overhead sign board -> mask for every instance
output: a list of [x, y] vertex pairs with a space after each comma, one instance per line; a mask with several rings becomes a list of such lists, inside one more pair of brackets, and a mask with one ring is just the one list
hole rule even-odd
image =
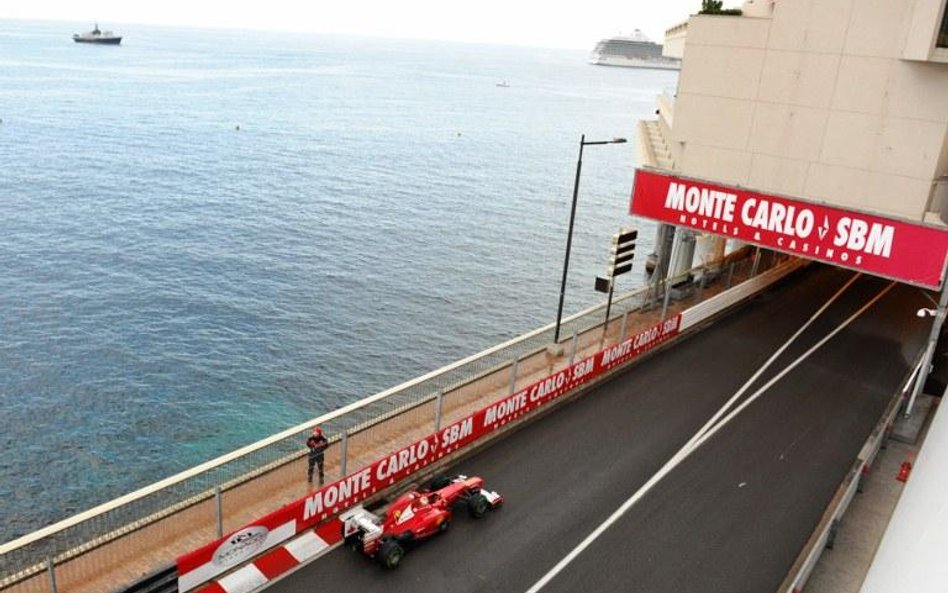
[[948, 231], [932, 227], [743, 189], [639, 169], [636, 174], [631, 200], [630, 214], [728, 237], [812, 259], [933, 289], [941, 288], [948, 252]]

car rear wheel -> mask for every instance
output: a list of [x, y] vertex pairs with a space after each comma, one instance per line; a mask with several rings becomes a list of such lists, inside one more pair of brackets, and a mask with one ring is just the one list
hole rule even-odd
[[384, 567], [388, 569], [394, 569], [398, 567], [405, 553], [404, 548], [395, 541], [391, 540], [383, 543], [379, 551], [379, 558]]
[[482, 518], [487, 513], [490, 508], [490, 504], [486, 497], [481, 494], [477, 494], [470, 498], [468, 502], [468, 508], [470, 515], [474, 518]]
[[363, 552], [364, 546], [361, 532], [357, 534], [347, 537], [344, 542], [346, 546], [352, 550], [360, 553]]

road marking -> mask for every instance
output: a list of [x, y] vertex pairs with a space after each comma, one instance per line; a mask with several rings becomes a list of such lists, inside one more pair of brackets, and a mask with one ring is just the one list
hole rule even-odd
[[[897, 283], [892, 282], [865, 305], [759, 389], [718, 423], [708, 428], [747, 388], [755, 378], [759, 377], [760, 371], [733, 396], [704, 427], [700, 430], [657, 472], [613, 513], [531, 587], [525, 593], [537, 593], [541, 590], [653, 488], [657, 484], [689, 456], [781, 378], [799, 365], [814, 352], [850, 324], [891, 290]], [[804, 329], [851, 285], [860, 275], [856, 275], [805, 323]], [[766, 364], [771, 364], [776, 357], [790, 345], [788, 341]], [[796, 339], [802, 332], [802, 327], [790, 340]]]
[[897, 283], [892, 282], [872, 299], [847, 319], [838, 327], [828, 334], [759, 389], [729, 414], [717, 425], [700, 438], [693, 448], [697, 449], [720, 429], [758, 398], [776, 382], [795, 368], [813, 353], [855, 320], [891, 290]]
[[823, 313], [857, 280], [861, 277], [862, 273], [857, 273], [836, 292], [763, 364], [715, 414], [686, 444], [681, 450], [690, 449], [704, 433], [711, 429], [720, 418], [759, 378], [797, 339]]

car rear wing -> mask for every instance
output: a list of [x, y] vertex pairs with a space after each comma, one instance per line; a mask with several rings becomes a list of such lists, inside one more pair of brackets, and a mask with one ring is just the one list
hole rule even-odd
[[364, 539], [370, 540], [381, 536], [382, 532], [382, 528], [379, 524], [381, 519], [376, 515], [366, 510], [362, 505], [358, 505], [341, 514], [340, 519], [343, 524], [343, 537], [348, 538], [362, 530]]

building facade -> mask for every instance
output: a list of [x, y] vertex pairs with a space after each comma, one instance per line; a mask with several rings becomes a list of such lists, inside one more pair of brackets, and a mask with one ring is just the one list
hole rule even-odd
[[[639, 139], [642, 165], [655, 174], [719, 184], [735, 194], [744, 190], [788, 198], [821, 208], [837, 208], [902, 221], [942, 236], [948, 228], [948, 0], [746, 0], [741, 16], [697, 15], [667, 30], [665, 54], [684, 59], [676, 92], [658, 97], [657, 119], [640, 122]], [[918, 473], [907, 487], [860, 590], [865, 593], [946, 591], [945, 557], [948, 553], [948, 508], [944, 496], [948, 473], [948, 422], [942, 410], [936, 417], [917, 461]], [[659, 229], [659, 269], [670, 274], [690, 268], [695, 242], [718, 242], [708, 251], [723, 252], [721, 233], [713, 234], [665, 224]], [[912, 251], [910, 260], [933, 260], [944, 279], [945, 243], [925, 240]], [[947, 294], [943, 292], [928, 351], [930, 356], [943, 321]], [[675, 256], [685, 252], [688, 262], [678, 262]], [[666, 204], [676, 196], [669, 189]]]
[[914, 222], [945, 226], [948, 215], [948, 0], [747, 0], [743, 16], [697, 15], [670, 29], [665, 52], [681, 53], [683, 64], [676, 93], [659, 97], [658, 119], [640, 123], [642, 164], [686, 176]]

